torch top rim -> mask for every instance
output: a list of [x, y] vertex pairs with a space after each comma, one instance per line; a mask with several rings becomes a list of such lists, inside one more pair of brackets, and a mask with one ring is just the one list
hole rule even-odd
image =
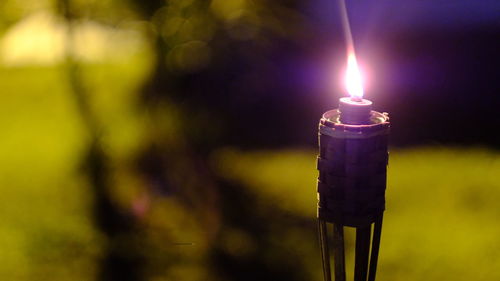
[[338, 109], [334, 109], [328, 111], [324, 113], [321, 119], [321, 124], [330, 127], [334, 128], [338, 127], [342, 127], [348, 130], [352, 129], [356, 130], [366, 128], [374, 128], [382, 126], [384, 127], [388, 127], [390, 123], [389, 122], [389, 117], [387, 113], [382, 113], [372, 110], [370, 113], [370, 124], [363, 124], [359, 125], [353, 124], [345, 124], [340, 121], [340, 117], [341, 113]]

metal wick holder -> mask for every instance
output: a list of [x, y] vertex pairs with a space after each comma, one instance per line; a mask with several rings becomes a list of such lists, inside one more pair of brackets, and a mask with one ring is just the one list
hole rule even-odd
[[[319, 173], [317, 189], [318, 195], [318, 215], [319, 231], [324, 277], [325, 281], [331, 281], [329, 240], [333, 239], [333, 256], [335, 281], [346, 281], [344, 237], [344, 227], [355, 227], [356, 233], [354, 281], [374, 281], [376, 272], [381, 233], [383, 213], [385, 208], [386, 173], [388, 161], [388, 137], [390, 125], [388, 115], [371, 110], [371, 102], [364, 100], [344, 100], [340, 101], [340, 108], [324, 113], [319, 124], [319, 154], [317, 166]], [[329, 238], [327, 228], [332, 228], [333, 238]], [[372, 232], [372, 224], [374, 224], [371, 248], [370, 243]], [[350, 103], [357, 103], [351, 107]]]

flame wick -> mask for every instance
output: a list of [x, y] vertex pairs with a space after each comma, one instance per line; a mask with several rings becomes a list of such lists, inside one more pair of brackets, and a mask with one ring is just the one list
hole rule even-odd
[[353, 53], [349, 53], [347, 61], [347, 67], [345, 79], [346, 90], [350, 94], [353, 99], [361, 99], [363, 96], [363, 86], [360, 70], [359, 70], [355, 54]]
[[347, 48], [347, 67], [345, 79], [346, 90], [350, 95], [352, 99], [358, 101], [362, 99], [363, 95], [363, 85], [362, 80], [361, 73], [358, 66], [354, 48], [353, 38], [349, 22], [347, 10], [345, 0], [339, 0], [340, 4], [340, 10], [342, 22]]

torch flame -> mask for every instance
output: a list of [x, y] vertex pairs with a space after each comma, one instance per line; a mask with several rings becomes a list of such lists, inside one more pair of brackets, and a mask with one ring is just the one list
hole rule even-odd
[[346, 91], [350, 94], [351, 98], [356, 99], [362, 99], [363, 95], [363, 85], [362, 80], [361, 73], [358, 67], [357, 61], [354, 52], [350, 52], [348, 55], [347, 64], [347, 68], [345, 78]]

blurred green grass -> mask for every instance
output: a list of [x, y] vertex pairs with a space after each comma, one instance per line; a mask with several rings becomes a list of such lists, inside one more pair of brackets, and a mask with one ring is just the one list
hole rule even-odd
[[[500, 154], [486, 149], [431, 147], [392, 150], [388, 175], [387, 208], [385, 216], [379, 264], [378, 280], [500, 280], [500, 224], [498, 224], [500, 195]], [[314, 219], [316, 204], [315, 181], [317, 175], [314, 151], [298, 150], [243, 152], [233, 149], [224, 149], [214, 155], [213, 162], [218, 171], [229, 180], [248, 186], [259, 199], [296, 216]], [[318, 274], [320, 261], [319, 252], [315, 253], [317, 241], [302, 239], [286, 246], [303, 252], [304, 262], [309, 265], [309, 271], [314, 280], [321, 280]], [[352, 258], [352, 231], [349, 231], [348, 245], [348, 258]], [[312, 237], [306, 234], [310, 229], [303, 229], [302, 238]]]
[[97, 236], [90, 222], [88, 206], [89, 198], [75, 170], [84, 141], [82, 128], [62, 79], [63, 72], [56, 68], [34, 68], [0, 69], [0, 83], [2, 87], [0, 98], [0, 126], [2, 130], [0, 141], [0, 184], [2, 199], [0, 206], [0, 247], [2, 251], [0, 258], [0, 280], [42, 280], [70, 278], [73, 274], [78, 273], [77, 280], [85, 280], [84, 276], [91, 274], [95, 266], [91, 258], [98, 253]]
[[[0, 141], [0, 191], [2, 198], [0, 209], [0, 280], [94, 280], [104, 241], [93, 225], [91, 207], [92, 195], [82, 168], [89, 138], [68, 81], [67, 69], [63, 64], [44, 67], [0, 67], [0, 83], [2, 90], [0, 97], [0, 126], [2, 134]], [[124, 62], [87, 65], [80, 70], [85, 83], [92, 94], [89, 98], [91, 105], [103, 126], [100, 135], [113, 161], [123, 160], [139, 145], [141, 130], [139, 113], [134, 109], [136, 88], [146, 72], [149, 62], [143, 55], [139, 60], [133, 58]]]

